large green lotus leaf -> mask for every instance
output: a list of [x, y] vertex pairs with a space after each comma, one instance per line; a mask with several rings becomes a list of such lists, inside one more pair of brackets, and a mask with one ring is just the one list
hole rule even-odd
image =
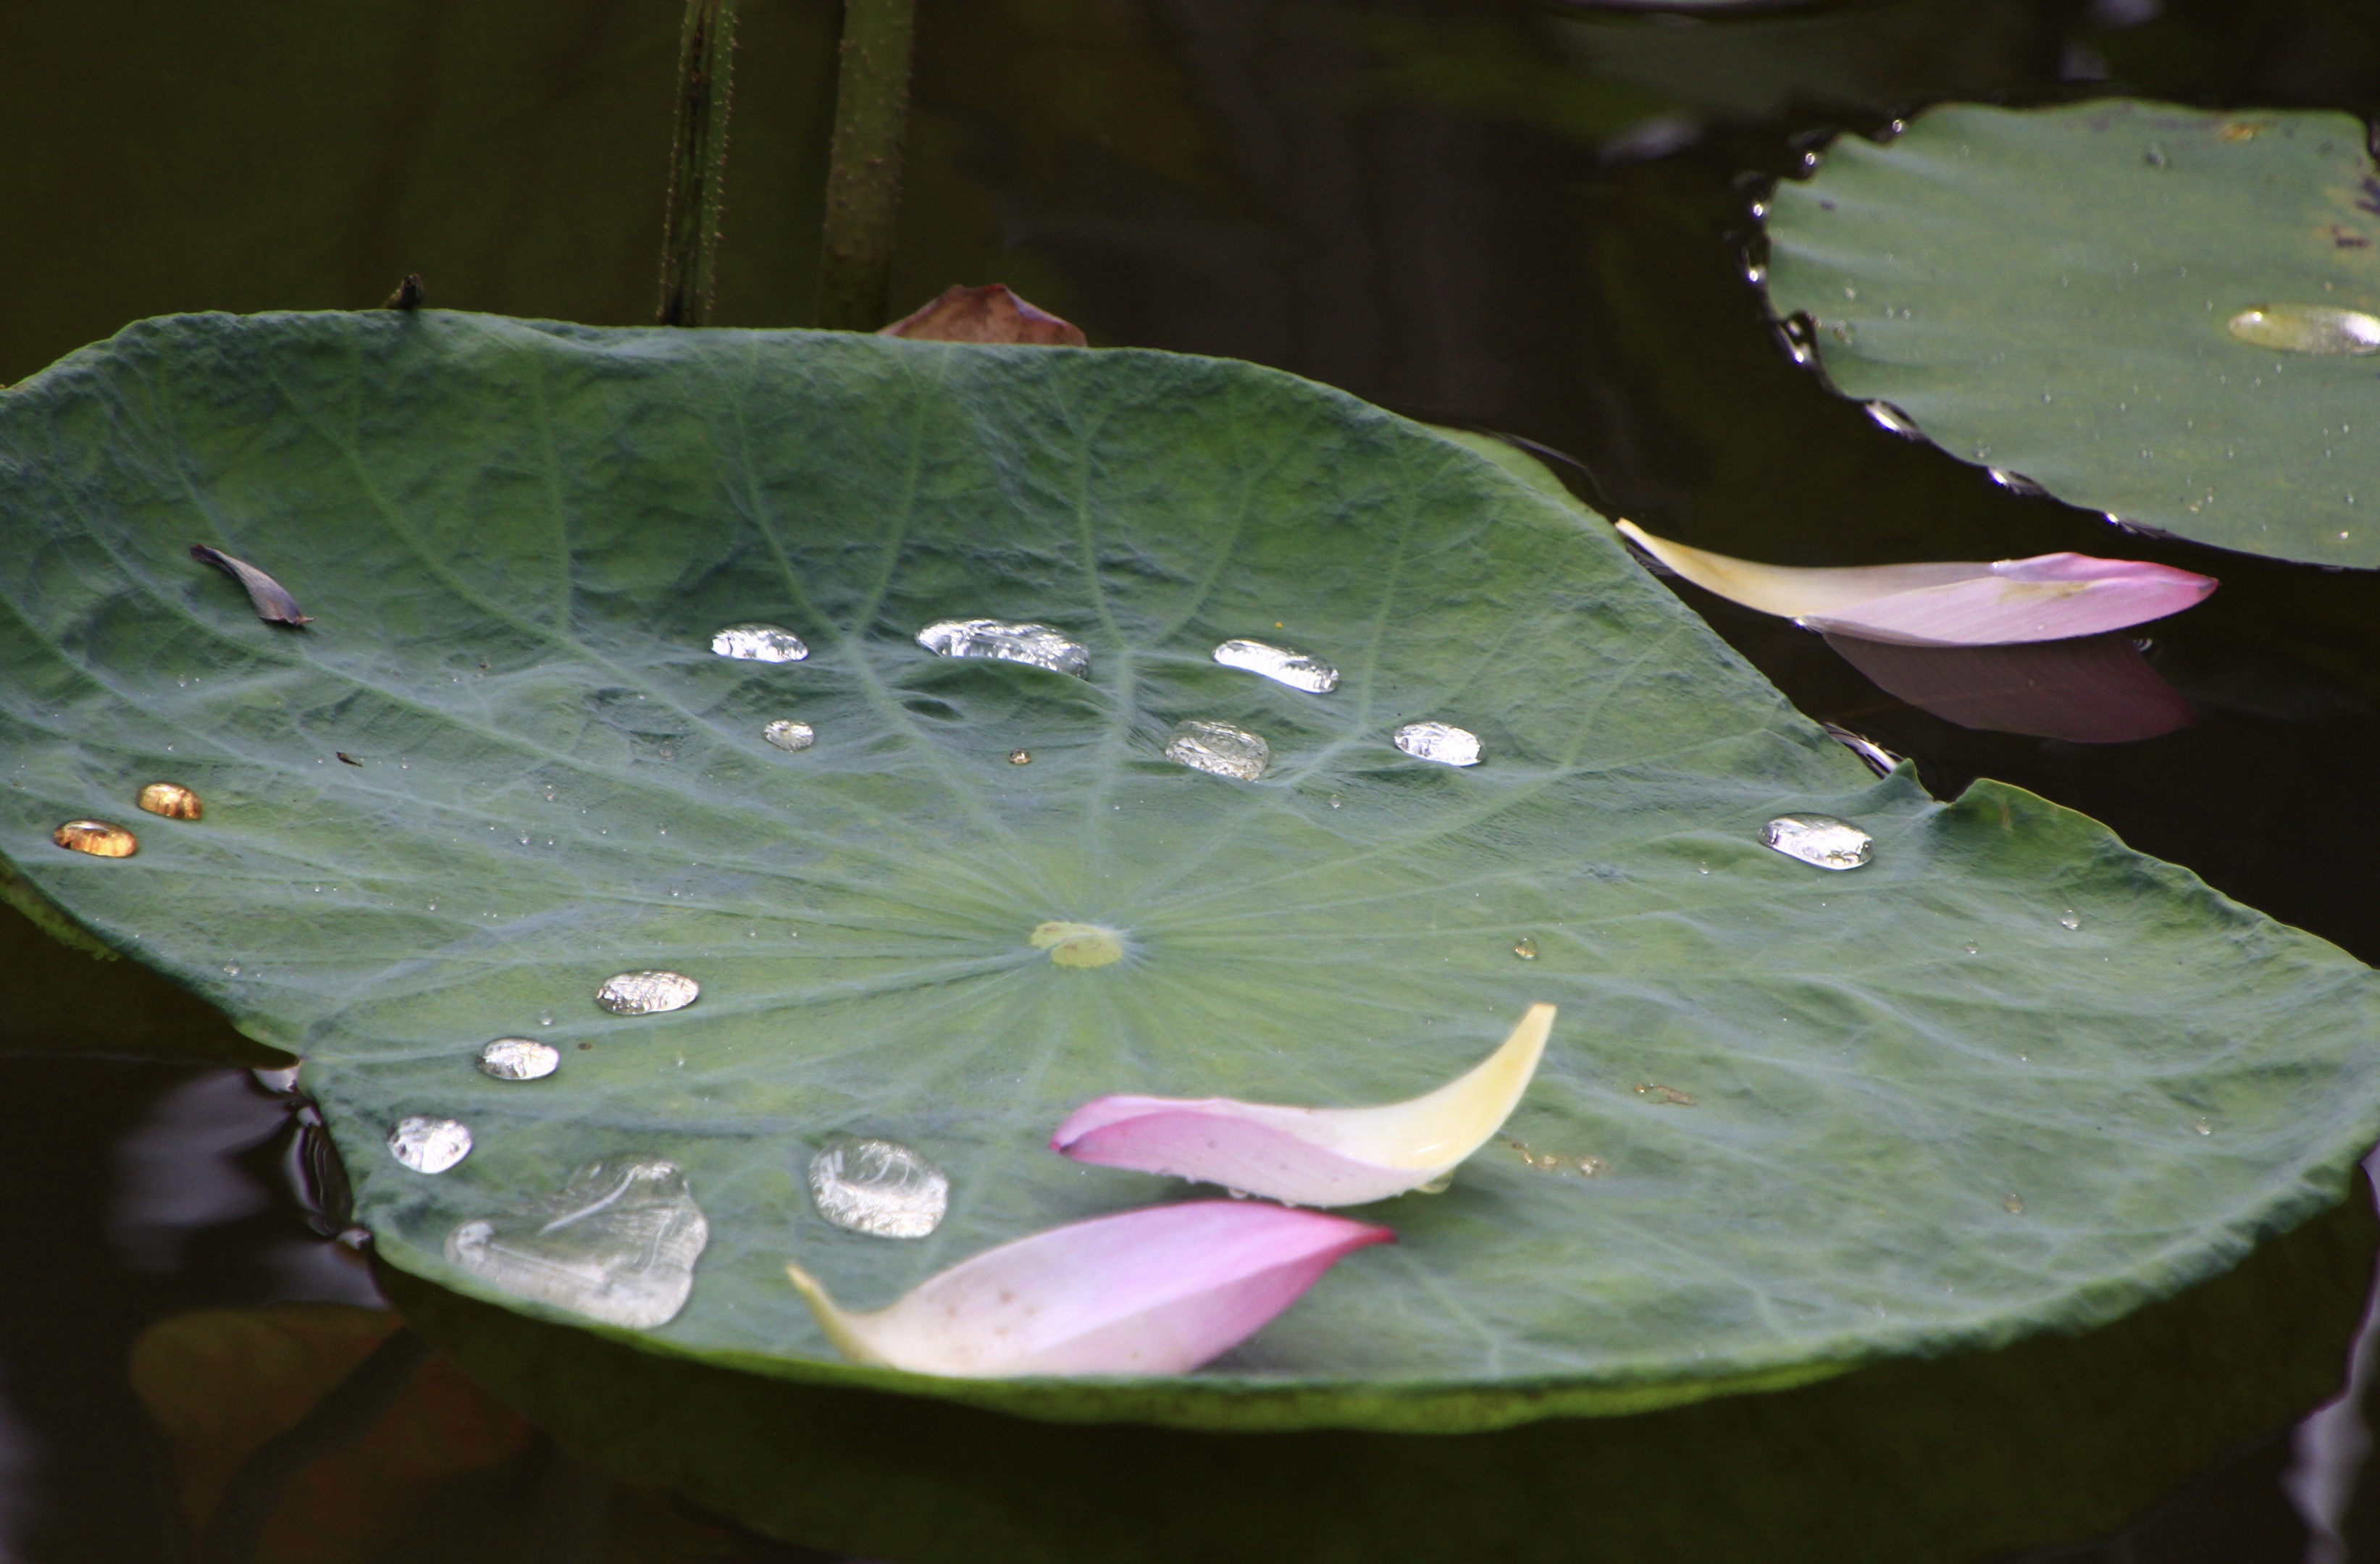
[[[686, 1309], [638, 1345], [795, 1378], [935, 1393], [1040, 1416], [1231, 1427], [1482, 1428], [1563, 1412], [1625, 1410], [2103, 1320], [2212, 1273], [2338, 1196], [2378, 1118], [2374, 975], [2032, 795], [1988, 783], [1940, 806], [1905, 773], [1876, 782], [1637, 568], [1599, 521], [1430, 431], [1302, 381], [1243, 364], [1146, 353], [959, 347], [834, 334], [604, 331], [457, 315], [369, 313], [145, 321], [0, 396], [4, 853], [93, 933], [199, 989], [261, 1040], [302, 1053], [384, 1258], [448, 1288], [547, 1317], [443, 1257], [457, 1225], [527, 1209], [593, 1158], [659, 1155], [682, 1165], [711, 1232]], [[1402, 1243], [1357, 1255], [1211, 1373], [1182, 1380], [948, 1382], [842, 1365], [783, 1280], [789, 1256], [865, 1307], [997, 1241], [1184, 1192], [1178, 1183], [1059, 1159], [1045, 1139], [1073, 1105], [1111, 1089], [1355, 1104], [1415, 1094], [1475, 1061], [1537, 1000], [1562, 1006], [1554, 1044], [1509, 1134], [1605, 1172], [1556, 1175], [1494, 1143], [1443, 1193], [1375, 1207]], [[846, 1233], [810, 1210], [804, 1166], [834, 1135], [901, 1140], [950, 1173], [950, 1216], [922, 1243]], [[928, 654], [919, 626], [973, 615], [1047, 621], [1088, 646], [1089, 676]], [[1872, 864], [1833, 874], [1761, 846], [1762, 823], [1789, 809], [1852, 818], [1876, 839]], [[1270, 741], [1271, 771], [1243, 783], [1165, 761], [1169, 729], [1187, 718], [1233, 721]], [[1252, 634], [1332, 659], [1342, 684], [1312, 696], [1212, 662], [1217, 641]], [[233, 581], [188, 558], [200, 540], [273, 570], [316, 621], [300, 631], [261, 624]], [[607, 976], [652, 967], [697, 976], [702, 999], [672, 1015], [617, 1017], [593, 1002]], [[399, 1165], [382, 1137], [416, 1113], [463, 1120], [477, 1149], [438, 1177]], [[1049, 918], [1120, 929], [1122, 963], [1062, 968], [1027, 940]], [[1429, 718], [1476, 731], [1486, 761], [1459, 770], [1401, 755], [1390, 731]], [[565, 1062], [543, 1082], [491, 1080], [472, 1057], [504, 1033], [552, 1040]], [[714, 630], [779, 622], [814, 649], [797, 664], [715, 658]], [[52, 827], [84, 815], [132, 822], [140, 853], [107, 860], [54, 847]], [[198, 789], [203, 821], [153, 819], [129, 805], [157, 777]], [[783, 753], [760, 730], [788, 717], [813, 724], [816, 747]]]
[[2380, 187], [2359, 120], [2332, 112], [2216, 114], [2125, 100], [2019, 112], [1961, 103], [1928, 111], [1887, 145], [1842, 137], [1808, 179], [1779, 185], [1768, 216], [1770, 296], [1779, 313], [1807, 313], [1825, 370], [1846, 395], [1892, 404], [1941, 447], [2127, 523], [2233, 550], [2338, 566], [2380, 567], [2380, 358], [2259, 346], [2228, 328], [2241, 312], [2273, 306], [2380, 314]]

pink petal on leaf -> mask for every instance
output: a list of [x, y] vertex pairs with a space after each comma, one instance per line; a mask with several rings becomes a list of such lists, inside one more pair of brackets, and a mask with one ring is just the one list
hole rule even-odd
[[1403, 1102], [1365, 1108], [1326, 1109], [1249, 1102], [1220, 1097], [1187, 1099], [1120, 1095], [1097, 1099], [1074, 1111], [1052, 1137], [1051, 1148], [1075, 1160], [1208, 1182], [1304, 1206], [1358, 1205], [1411, 1191], [1449, 1172], [1501, 1127], [1535, 1073], [1550, 1033], [1556, 1007], [1532, 1004], [1500, 1048], [1469, 1072], [1432, 1092]]
[[844, 1312], [804, 1270], [788, 1265], [789, 1276], [836, 1347], [857, 1361], [921, 1373], [965, 1377], [1186, 1373], [1248, 1338], [1302, 1296], [1338, 1259], [1358, 1248], [1395, 1241], [1390, 1230], [1308, 1211], [1232, 1201], [1200, 1201], [1137, 1209], [1053, 1229], [986, 1251], [929, 1279], [889, 1306], [872, 1313]]

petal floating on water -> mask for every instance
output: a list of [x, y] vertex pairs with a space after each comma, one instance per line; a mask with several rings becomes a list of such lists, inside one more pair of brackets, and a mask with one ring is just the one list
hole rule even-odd
[[1623, 520], [1621, 531], [1659, 563], [1699, 587], [1758, 611], [1792, 618], [1808, 628], [1857, 636], [1868, 640], [1922, 646], [1989, 646], [2070, 638], [2119, 629], [2178, 612], [2199, 602], [2219, 584], [2212, 577], [2146, 562], [2110, 560], [2067, 552], [1991, 563], [1946, 563], [1815, 569], [1765, 565], [1694, 550], [1654, 537]]
[[971, 1377], [1054, 1375], [1186, 1373], [1244, 1340], [1299, 1299], [1339, 1258], [1360, 1247], [1394, 1241], [1390, 1230], [1313, 1212], [1234, 1201], [1198, 1201], [1127, 1211], [1046, 1231], [979, 1254], [929, 1279], [886, 1308], [870, 1313], [846, 1312], [798, 1265], [787, 1272], [834, 1346], [855, 1361], [925, 1374]]
[[291, 594], [268, 574], [249, 564], [203, 544], [193, 544], [189, 551], [193, 558], [225, 571], [244, 587], [260, 619], [269, 623], [298, 626], [312, 622], [311, 617], [301, 612]]
[[1533, 1004], [1501, 1047], [1473, 1070], [1431, 1093], [1401, 1103], [1359, 1109], [1312, 1109], [1217, 1098], [1179, 1099], [1122, 1095], [1099, 1098], [1075, 1110], [1052, 1136], [1052, 1148], [1075, 1160], [1202, 1181], [1301, 1206], [1335, 1206], [1360, 1204], [1406, 1193], [1451, 1171], [1501, 1127], [1538, 1067], [1557, 1009], [1551, 1004]]

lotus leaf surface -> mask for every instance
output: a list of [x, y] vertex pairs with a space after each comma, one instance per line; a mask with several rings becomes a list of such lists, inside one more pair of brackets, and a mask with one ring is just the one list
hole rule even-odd
[[[424, 311], [143, 321], [0, 395], [0, 840], [19, 895], [208, 998], [256, 1040], [300, 1054], [384, 1260], [464, 1294], [569, 1323], [445, 1257], [458, 1226], [520, 1217], [592, 1160], [643, 1156], [678, 1164], [710, 1229], [683, 1312], [651, 1330], [599, 1328], [642, 1349], [793, 1379], [946, 1396], [1048, 1418], [1233, 1428], [1481, 1429], [1560, 1412], [1622, 1411], [2101, 1322], [2203, 1279], [2338, 1199], [2380, 1122], [2374, 975], [2336, 949], [2238, 905], [2077, 815], [1991, 782], [1941, 805], [1903, 770], [1877, 782], [1636, 564], [1600, 519], [1427, 429], [1281, 372], [1165, 353], [968, 346], [792, 332], [604, 330]], [[1045, 1143], [1070, 1108], [1107, 1091], [1353, 1105], [1410, 1097], [1469, 1067], [1536, 1000], [1560, 1005], [1552, 1048], [1516, 1116], [1445, 1191], [1361, 1208], [1402, 1241], [1352, 1257], [1232, 1356], [1187, 1379], [949, 1383], [841, 1364], [783, 1279], [791, 1258], [864, 1308], [978, 1250], [1057, 1223], [1210, 1190], [1062, 1160]], [[914, 1147], [949, 1177], [948, 1217], [922, 1241], [846, 1232], [815, 1213], [805, 1181], [812, 1154], [852, 1134]], [[1088, 649], [1084, 676], [921, 648], [922, 626], [976, 618], [1050, 625]], [[1783, 813], [1839, 816], [1873, 834], [1873, 862], [1832, 873], [1762, 846], [1763, 824]], [[1270, 769], [1247, 782], [1168, 762], [1167, 734], [1194, 718], [1263, 735]], [[1312, 695], [1211, 661], [1231, 637], [1257, 637], [1335, 662], [1337, 689]], [[668, 1014], [613, 1015], [594, 1000], [607, 977], [654, 969], [695, 977], [700, 999]], [[468, 1124], [470, 1154], [434, 1177], [398, 1164], [385, 1139], [409, 1115]], [[268, 569], [314, 622], [270, 626], [194, 541]], [[1476, 733], [1484, 761], [1458, 770], [1401, 754], [1390, 734], [1424, 720]], [[482, 1044], [512, 1034], [560, 1050], [553, 1074], [505, 1082], [474, 1067]], [[1113, 930], [1123, 960], [1069, 967], [1031, 941], [1052, 920]], [[53, 828], [81, 817], [137, 830], [138, 854], [106, 860], [54, 846]], [[801, 637], [802, 661], [714, 656], [715, 631], [759, 623]], [[142, 815], [135, 795], [160, 779], [198, 792], [202, 820]], [[762, 736], [774, 721], [809, 723], [816, 743], [790, 753]]]
[[1840, 137], [1809, 177], [1779, 185], [1768, 217], [1768, 288], [1776, 310], [1811, 318], [1818, 360], [1844, 394], [1894, 406], [1942, 448], [2122, 522], [2230, 550], [2340, 567], [2380, 566], [2380, 357], [2288, 350], [2233, 332], [2230, 322], [2251, 309], [2344, 311], [2368, 318], [2380, 349], [2380, 184], [2360, 120], [2332, 112], [2208, 112], [2148, 103], [2105, 101], [2027, 111], [1959, 103], [1925, 112], [1888, 143]]

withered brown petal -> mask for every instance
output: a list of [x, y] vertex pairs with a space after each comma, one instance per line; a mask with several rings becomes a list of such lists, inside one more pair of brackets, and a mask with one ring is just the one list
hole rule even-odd
[[246, 588], [258, 617], [266, 622], [295, 626], [310, 623], [312, 617], [302, 612], [291, 594], [269, 575], [252, 565], [203, 544], [193, 544], [189, 552], [194, 559], [214, 565], [230, 575]]
[[1086, 335], [1078, 327], [1024, 300], [1003, 285], [994, 283], [975, 288], [954, 284], [935, 299], [905, 318], [881, 329], [880, 333], [910, 339], [975, 343], [1087, 346]]

